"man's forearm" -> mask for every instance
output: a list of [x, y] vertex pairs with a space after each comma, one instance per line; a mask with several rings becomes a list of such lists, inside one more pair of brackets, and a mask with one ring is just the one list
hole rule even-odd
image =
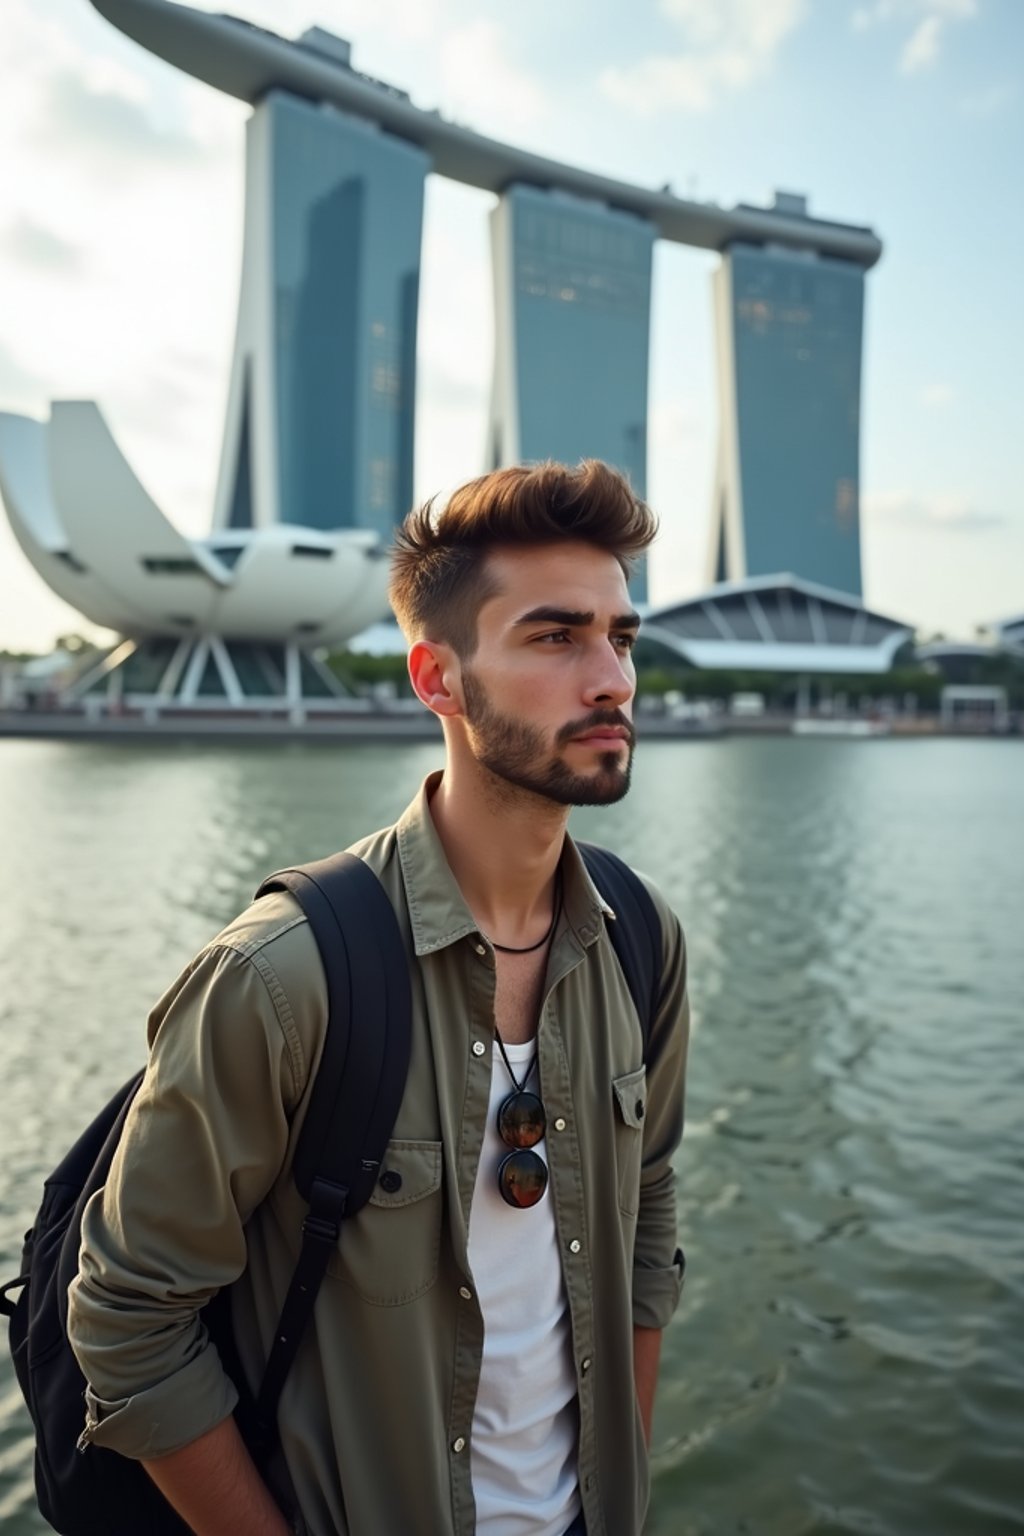
[[257, 1471], [232, 1417], [228, 1417], [213, 1429], [181, 1449], [162, 1457], [144, 1461], [143, 1465], [165, 1498], [198, 1536], [291, 1536], [291, 1529]]
[[662, 1335], [662, 1330], [635, 1326], [633, 1330], [634, 1352], [634, 1374], [636, 1391], [646, 1442], [650, 1445], [654, 1403], [658, 1376]]

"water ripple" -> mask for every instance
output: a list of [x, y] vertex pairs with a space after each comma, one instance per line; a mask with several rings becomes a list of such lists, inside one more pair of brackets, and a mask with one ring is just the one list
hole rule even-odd
[[[680, 1218], [689, 1266], [683, 1306], [666, 1337], [654, 1446], [653, 1536], [1001, 1536], [1024, 1529], [1019, 1416], [1024, 1384], [1024, 1223], [1020, 1222], [1024, 1135], [1020, 1008], [1024, 976], [1019, 930], [1024, 891], [1017, 746], [988, 742], [856, 743], [756, 740], [647, 744], [639, 753], [632, 795], [610, 810], [574, 813], [577, 832], [608, 842], [657, 879], [686, 920], [694, 1022], [686, 1139], [678, 1161]], [[0, 743], [0, 844], [4, 853], [0, 969], [18, 980], [0, 993], [0, 1067], [8, 1110], [0, 1125], [0, 1273], [13, 1273], [42, 1179], [76, 1127], [141, 1060], [147, 1009], [193, 952], [239, 908], [270, 869], [323, 854], [392, 819], [439, 754], [431, 747], [124, 746]], [[37, 1536], [27, 1424], [6, 1360], [0, 1357], [0, 1520], [9, 1536]]]

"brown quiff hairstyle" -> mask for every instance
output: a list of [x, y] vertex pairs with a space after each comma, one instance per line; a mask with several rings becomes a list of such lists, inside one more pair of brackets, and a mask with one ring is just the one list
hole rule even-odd
[[590, 459], [573, 468], [551, 461], [532, 466], [515, 466], [494, 471], [458, 488], [436, 516], [432, 499], [411, 512], [397, 531], [392, 555], [389, 597], [398, 622], [409, 641], [426, 638], [450, 644], [462, 660], [472, 656], [477, 643], [476, 622], [481, 606], [497, 589], [487, 570], [487, 557], [496, 547], [542, 545], [577, 539], [613, 554], [628, 577], [634, 560], [648, 548], [657, 533], [657, 519], [620, 473], [602, 461]]

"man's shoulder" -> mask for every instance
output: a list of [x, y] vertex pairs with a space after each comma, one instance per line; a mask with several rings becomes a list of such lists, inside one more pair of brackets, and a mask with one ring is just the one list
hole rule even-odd
[[287, 891], [273, 891], [253, 902], [209, 941], [194, 959], [189, 970], [203, 977], [206, 1004], [219, 1008], [222, 1014], [251, 1019], [262, 1018], [267, 1028], [272, 1018], [288, 1034], [297, 1027], [302, 1057], [311, 1060], [327, 1014], [327, 982], [319, 950], [310, 925], [297, 900]]
[[398, 822], [378, 830], [350, 844], [346, 851], [362, 859], [375, 874], [387, 885], [387, 874], [396, 863], [398, 858]]
[[280, 890], [271, 892], [255, 900], [210, 940], [207, 949], [228, 949], [249, 958], [267, 951], [283, 950], [294, 946], [296, 939], [286, 942], [296, 929], [309, 926], [298, 902], [288, 891]]
[[664, 977], [672, 973], [678, 964], [681, 956], [685, 956], [685, 938], [679, 916], [658, 883], [643, 870], [636, 868], [630, 864], [630, 869], [650, 898], [660, 927], [662, 938], [661, 960]]
[[680, 920], [675, 908], [660, 886], [646, 871], [631, 866], [632, 871], [647, 892], [651, 899], [664, 932], [673, 932], [680, 927]]
[[[305, 965], [317, 949], [309, 923], [297, 898], [289, 890], [273, 890], [255, 900], [213, 937], [205, 949], [230, 950], [245, 958], [252, 959], [258, 956], [276, 968], [294, 959]], [[391, 826], [373, 833], [350, 845], [346, 851], [358, 857], [373, 871], [393, 900], [395, 887], [395, 827]]]
[[[680, 921], [675, 909], [659, 885], [645, 870], [638, 868], [628, 859], [619, 854], [618, 859], [639, 883], [650, 897], [663, 933], [668, 938], [675, 935], [680, 928]], [[602, 890], [599, 874], [594, 881], [602, 895], [607, 897], [609, 893]], [[605, 852], [611, 853], [612, 849], [604, 849]]]

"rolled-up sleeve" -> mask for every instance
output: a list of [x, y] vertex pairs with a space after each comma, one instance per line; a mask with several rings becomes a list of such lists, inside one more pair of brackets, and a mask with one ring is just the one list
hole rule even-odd
[[683, 1134], [686, 1067], [689, 1041], [689, 1013], [685, 938], [678, 920], [655, 887], [649, 886], [662, 920], [663, 938], [663, 973], [658, 1005], [647, 1049], [647, 1089], [640, 1194], [633, 1267], [633, 1321], [636, 1326], [662, 1329], [668, 1324], [678, 1304], [682, 1288], [684, 1260], [677, 1243], [677, 1219], [675, 1178], [672, 1161]]
[[138, 1459], [166, 1455], [202, 1435], [230, 1414], [238, 1397], [202, 1322], [201, 1309], [221, 1288], [236, 1280], [246, 1264], [245, 1221], [270, 1189], [287, 1152], [290, 1113], [302, 1091], [305, 1065], [286, 999], [265, 956], [218, 944], [204, 951], [161, 1000], [150, 1019], [151, 1055], [145, 1078], [129, 1113], [107, 1183], [89, 1202], [83, 1218], [79, 1274], [69, 1287], [69, 1338], [88, 1385], [85, 1439]]

